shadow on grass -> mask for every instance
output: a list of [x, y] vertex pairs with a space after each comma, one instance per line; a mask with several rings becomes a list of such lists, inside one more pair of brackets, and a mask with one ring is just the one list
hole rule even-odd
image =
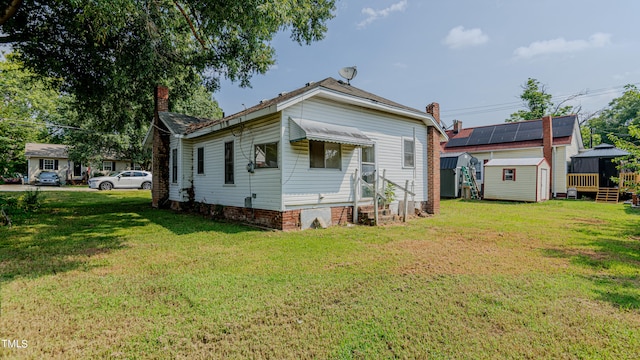
[[607, 301], [617, 307], [628, 309], [640, 309], [640, 257], [640, 228], [635, 221], [597, 221], [593, 223], [578, 221], [573, 226], [576, 232], [580, 233], [584, 240], [583, 244], [559, 249], [557, 248], [544, 250], [547, 256], [565, 258], [569, 259], [572, 264], [597, 270], [599, 274], [585, 277], [594, 284], [594, 290], [600, 300]]
[[7, 282], [17, 277], [39, 277], [78, 269], [85, 270], [98, 266], [99, 262], [89, 260], [93, 257], [125, 248], [124, 238], [119, 235], [123, 230], [128, 233], [135, 233], [137, 229], [152, 223], [157, 224], [177, 235], [208, 231], [230, 234], [255, 230], [244, 226], [233, 224], [217, 223], [195, 215], [178, 213], [168, 210], [151, 209], [150, 201], [143, 194], [93, 193], [74, 193], [60, 192], [44, 196], [43, 206], [40, 211], [29, 216], [19, 216], [11, 229], [0, 227], [0, 283]]

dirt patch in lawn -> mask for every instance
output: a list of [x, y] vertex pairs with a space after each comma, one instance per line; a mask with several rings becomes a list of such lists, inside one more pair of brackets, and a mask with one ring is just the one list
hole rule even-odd
[[405, 240], [382, 245], [388, 250], [398, 255], [400, 265], [397, 270], [400, 274], [475, 274], [479, 275], [500, 274], [521, 274], [533, 272], [544, 272], [555, 273], [563, 271], [569, 266], [568, 260], [560, 258], [541, 258], [540, 251], [543, 247], [541, 241], [534, 239], [501, 232], [481, 232], [471, 235], [451, 234], [443, 238], [424, 240]]

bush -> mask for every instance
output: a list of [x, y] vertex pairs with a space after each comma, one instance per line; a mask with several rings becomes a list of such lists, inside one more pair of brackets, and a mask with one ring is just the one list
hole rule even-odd
[[5, 225], [11, 225], [11, 217], [24, 217], [25, 215], [29, 215], [38, 211], [42, 205], [43, 197], [40, 191], [36, 189], [35, 191], [28, 190], [17, 196], [4, 196], [0, 195], [0, 213], [3, 213], [3, 219], [0, 219], [0, 224]]

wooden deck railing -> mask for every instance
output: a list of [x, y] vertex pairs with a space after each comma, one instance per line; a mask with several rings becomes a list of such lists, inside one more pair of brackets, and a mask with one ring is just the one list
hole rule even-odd
[[599, 187], [599, 174], [582, 174], [574, 173], [567, 175], [567, 188], [575, 188], [579, 191], [593, 192], [597, 192]]
[[[579, 174], [575, 173], [567, 175], [567, 188], [576, 188], [577, 191], [592, 192], [597, 192], [599, 188], [599, 174]], [[620, 179], [623, 185], [619, 189], [626, 192], [630, 183], [640, 183], [640, 174], [636, 173], [620, 173]]]
[[621, 187], [620, 185], [621, 191], [628, 191], [629, 186], [633, 184], [640, 184], [640, 174], [636, 173], [620, 173], [619, 178], [622, 185]]

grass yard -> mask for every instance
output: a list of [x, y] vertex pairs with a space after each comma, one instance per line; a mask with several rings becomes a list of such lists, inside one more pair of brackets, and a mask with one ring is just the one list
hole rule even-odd
[[46, 192], [44, 205], [37, 214], [0, 229], [0, 357], [14, 358], [299, 359], [503, 359], [522, 358], [573, 359], [638, 359], [640, 355], [640, 213], [627, 206], [578, 201], [550, 201], [539, 204], [443, 201], [440, 216], [411, 220], [408, 224], [382, 227], [344, 227], [296, 232], [267, 232], [237, 225], [216, 223], [198, 216], [151, 209], [148, 191], [113, 191], [100, 193]]

